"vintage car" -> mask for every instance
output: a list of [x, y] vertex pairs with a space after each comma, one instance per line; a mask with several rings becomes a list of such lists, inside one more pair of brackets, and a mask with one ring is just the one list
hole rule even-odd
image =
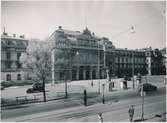
[[[157, 91], [157, 87], [156, 86], [149, 83], [144, 83], [143, 86], [143, 91], [147, 92], [150, 91]], [[139, 85], [139, 93], [142, 89], [142, 85], [143, 84]]]
[[38, 82], [37, 82], [33, 84], [32, 87], [33, 88], [28, 88], [26, 92], [28, 93], [32, 93], [43, 92], [43, 84]]

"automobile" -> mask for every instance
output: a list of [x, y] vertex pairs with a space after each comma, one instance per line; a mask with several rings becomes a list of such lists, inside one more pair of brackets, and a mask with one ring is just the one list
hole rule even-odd
[[[145, 92], [152, 91], [157, 91], [157, 87], [156, 86], [149, 83], [144, 83], [143, 86], [143, 91], [147, 91]], [[140, 85], [139, 88], [139, 93], [141, 91], [142, 87], [142, 85]]]
[[127, 75], [125, 77], [124, 75], [124, 80], [129, 81], [131, 81], [131, 77]]
[[5, 88], [2, 84], [1, 86], [1, 90], [4, 90]]
[[33, 83], [32, 88], [28, 88], [26, 92], [29, 93], [34, 93], [43, 92], [43, 84], [38, 82], [34, 83], [34, 85]]

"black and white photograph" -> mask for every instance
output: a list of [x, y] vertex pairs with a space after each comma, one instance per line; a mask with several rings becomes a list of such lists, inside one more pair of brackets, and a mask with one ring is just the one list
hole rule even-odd
[[39, 0], [35, 1], [31, 0], [13, 1], [2, 0], [1, 3], [1, 94], [1, 122], [101, 122], [166, 122], [166, 67], [167, 63], [166, 58], [166, 1], [155, 1], [95, 0], [53, 0], [49, 1], [45, 0]]

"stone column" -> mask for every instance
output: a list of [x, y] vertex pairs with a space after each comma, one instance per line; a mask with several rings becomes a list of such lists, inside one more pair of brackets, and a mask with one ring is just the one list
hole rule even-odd
[[76, 80], [79, 80], [79, 67], [77, 67], [76, 76]]
[[83, 68], [83, 79], [86, 80], [86, 68]]
[[93, 69], [92, 65], [91, 67], [90, 65], [90, 78], [92, 81], [93, 77], [93, 73], [92, 75]]
[[100, 78], [99, 77], [98, 67], [96, 67], [96, 79]]

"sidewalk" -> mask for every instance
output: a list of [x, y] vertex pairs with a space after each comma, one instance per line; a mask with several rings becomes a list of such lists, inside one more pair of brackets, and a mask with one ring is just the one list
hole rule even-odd
[[[112, 90], [114, 91], [109, 92], [109, 82], [106, 82], [106, 79], [101, 79], [99, 83], [99, 80], [93, 80], [93, 87], [91, 84], [92, 80], [76, 81], [68, 82], [67, 85], [67, 90], [69, 95], [73, 95], [74, 97], [78, 95], [79, 96], [82, 98], [84, 89], [86, 89], [87, 93], [91, 94], [92, 93], [96, 98], [98, 91], [99, 93], [99, 86], [100, 88], [100, 92], [102, 95], [103, 87], [102, 89], [102, 84], [105, 84], [105, 86], [104, 90], [105, 96], [109, 94], [113, 94], [120, 93], [128, 91], [135, 91], [131, 89], [133, 84], [132, 81], [128, 81], [127, 83], [128, 89], [125, 90], [121, 89], [120, 85], [120, 81], [124, 80], [121, 78], [118, 79], [113, 79], [110, 81], [114, 82], [114, 87]], [[43, 101], [43, 93], [37, 93], [27, 94], [26, 92], [27, 88], [29, 88], [32, 86], [21, 86], [23, 87], [18, 87], [8, 88], [2, 91], [1, 92], [1, 98], [3, 98], [7, 101], [15, 101], [17, 100], [16, 97], [20, 97], [17, 99], [24, 100], [25, 100], [25, 104], [28, 99], [30, 102], [34, 100], [35, 101], [37, 97], [38, 102], [39, 101]], [[47, 100], [51, 100], [64, 98], [65, 94], [65, 83], [62, 83], [56, 84], [53, 86], [51, 86], [51, 82], [50, 84], [46, 84], [46, 92]], [[135, 87], [137, 87], [136, 82], [135, 83]], [[160, 85], [162, 85], [161, 83]]]

